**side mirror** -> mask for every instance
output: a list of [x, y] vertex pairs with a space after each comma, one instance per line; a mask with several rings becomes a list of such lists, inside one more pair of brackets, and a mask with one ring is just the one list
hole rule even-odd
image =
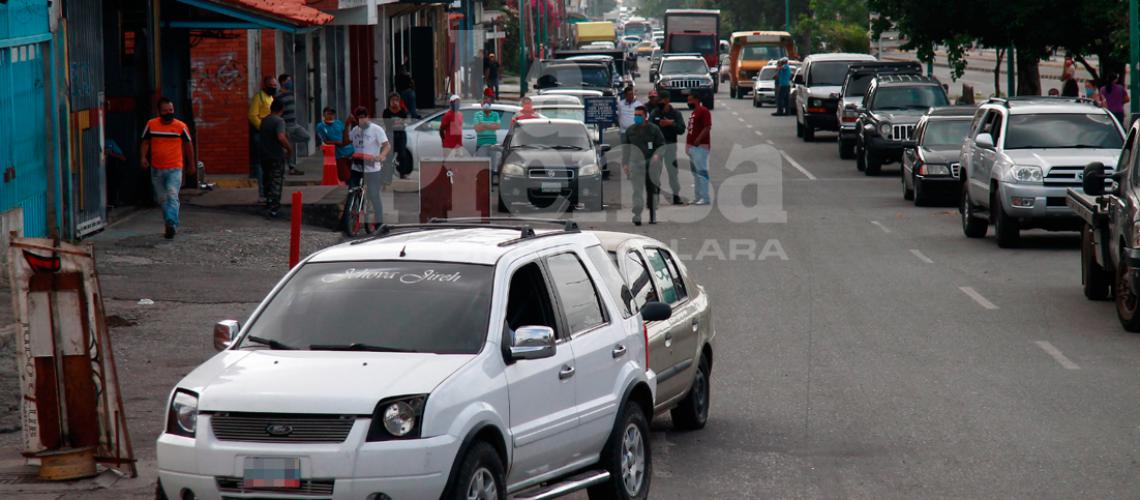
[[1088, 195], [1093, 196], [1101, 196], [1105, 194], [1105, 182], [1106, 178], [1105, 171], [1105, 166], [1100, 162], [1091, 162], [1083, 169], [1083, 177], [1082, 184], [1084, 192]]
[[214, 327], [213, 333], [215, 349], [219, 351], [227, 349], [237, 337], [240, 331], [240, 323], [234, 320], [224, 320], [218, 322]]
[[603, 144], [599, 147], [602, 153], [607, 153], [611, 151], [612, 150], [612, 146], [608, 144]]
[[556, 342], [553, 329], [545, 326], [523, 326], [514, 331], [509, 350], [511, 358], [515, 360], [529, 360], [547, 358], [554, 356], [556, 352]]
[[801, 75], [796, 74], [793, 78], [793, 83], [797, 85], [802, 85], [804, 84], [804, 80], [802, 75]]
[[988, 133], [981, 133], [975, 138], [975, 142], [977, 146], [985, 149], [994, 149], [994, 141], [992, 135]]
[[672, 308], [667, 304], [660, 302], [648, 302], [641, 308], [641, 313], [643, 321], [663, 321], [669, 319], [672, 313]]

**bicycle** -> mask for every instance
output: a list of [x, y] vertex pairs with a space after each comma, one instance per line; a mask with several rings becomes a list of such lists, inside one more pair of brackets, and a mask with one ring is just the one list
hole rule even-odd
[[352, 237], [356, 237], [360, 235], [362, 231], [367, 234], [372, 234], [378, 227], [380, 223], [372, 224], [365, 222], [368, 216], [368, 203], [366, 195], [366, 180], [362, 174], [359, 186], [350, 187], [346, 197], [343, 221], [345, 236]]

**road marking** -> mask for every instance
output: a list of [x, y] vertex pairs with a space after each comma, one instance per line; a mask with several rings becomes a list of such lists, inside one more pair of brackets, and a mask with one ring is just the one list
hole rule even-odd
[[910, 252], [917, 258], [921, 261], [927, 264], [933, 264], [934, 262], [930, 258], [923, 254], [920, 250], [916, 249], [910, 249]]
[[753, 125], [748, 123], [746, 123], [745, 126], [750, 129], [753, 128]]
[[1045, 341], [1035, 341], [1035, 344], [1051, 356], [1063, 367], [1068, 370], [1078, 370], [1081, 368], [1068, 358], [1058, 349], [1049, 342]]
[[763, 136], [763, 134], [762, 132], [757, 130], [753, 132], [758, 136]]
[[[785, 160], [789, 162], [792, 166], [801, 172], [807, 178], [812, 180], [816, 180], [817, 178], [797, 162], [785, 153], [781, 151], [781, 154]], [[771, 145], [771, 141], [766, 141], [769, 142]]]
[[737, 116], [740, 114], [736, 111], [734, 109], [731, 113], [732, 115]]
[[738, 117], [738, 120], [741, 122], [745, 122], [744, 118], [740, 117]]
[[774, 145], [774, 142], [772, 140], [768, 139], [765, 139], [766, 143], [770, 145]]
[[885, 233], [890, 234], [891, 230], [881, 223], [881, 222], [873, 220], [869, 222], [878, 227]]
[[984, 297], [972, 287], [959, 287], [960, 291], [961, 291], [968, 296], [985, 309], [990, 310], [995, 310], [999, 308]]

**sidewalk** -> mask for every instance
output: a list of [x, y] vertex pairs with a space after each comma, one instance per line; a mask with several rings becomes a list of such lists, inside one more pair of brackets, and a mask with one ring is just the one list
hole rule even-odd
[[[996, 63], [996, 58], [983, 55], [967, 56], [967, 68], [971, 70], [992, 72]], [[1042, 79], [1060, 80], [1064, 63], [1051, 61], [1042, 61], [1039, 65], [1039, 74]], [[881, 59], [895, 61], [913, 61], [918, 59], [913, 52], [890, 50], [884, 50]], [[938, 50], [935, 53], [934, 65], [943, 68], [950, 68], [944, 51]], [[1077, 63], [1075, 76], [1080, 80], [1090, 79], [1092, 77], [1081, 64]], [[1003, 58], [1001, 71], [1004, 75], [1007, 68], [1005, 59]]]

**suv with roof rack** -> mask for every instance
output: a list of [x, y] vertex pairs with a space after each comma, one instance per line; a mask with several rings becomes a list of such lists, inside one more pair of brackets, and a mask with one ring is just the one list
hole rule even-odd
[[994, 223], [997, 242], [1003, 248], [1017, 246], [1022, 229], [1036, 228], [1056, 231], [1081, 230], [1082, 222], [1066, 203], [1066, 189], [1082, 185], [1085, 165], [1095, 161], [1112, 166], [1123, 144], [1122, 127], [1108, 111], [1083, 98], [1057, 98], [1032, 96], [1007, 99], [992, 98], [982, 105], [974, 116], [971, 132], [963, 143], [959, 156], [964, 184], [961, 192], [960, 209], [964, 234], [971, 238], [985, 237], [990, 223]]
[[919, 119], [931, 108], [945, 106], [949, 104], [944, 88], [937, 79], [921, 75], [897, 74], [893, 75], [878, 75], [874, 77], [857, 111], [859, 115], [856, 121], [857, 136], [855, 146], [857, 168], [868, 176], [879, 174], [884, 163], [900, 161], [905, 149], [914, 147], [914, 132]]
[[837, 120], [839, 126], [837, 143], [840, 159], [851, 159], [855, 157], [855, 145], [858, 134], [856, 123], [859, 115], [858, 109], [874, 77], [880, 74], [921, 74], [922, 70], [921, 65], [917, 62], [896, 62], [875, 61], [856, 63], [849, 67], [839, 93], [839, 102], [836, 110]]
[[531, 498], [588, 489], [591, 498], [643, 499], [648, 496], [652, 474], [648, 424], [654, 413], [657, 375], [650, 368], [646, 321], [665, 321], [672, 315], [670, 305], [649, 301], [640, 310], [597, 235], [580, 231], [574, 222], [491, 218], [386, 227], [373, 237], [321, 250], [292, 269], [253, 313], [244, 328], [230, 320], [216, 325], [213, 342], [221, 352], [183, 378], [169, 396], [164, 433], [158, 439], [159, 494], [171, 498], [213, 498], [233, 494], [289, 495], [293, 498], [409, 498], [480, 499]]

